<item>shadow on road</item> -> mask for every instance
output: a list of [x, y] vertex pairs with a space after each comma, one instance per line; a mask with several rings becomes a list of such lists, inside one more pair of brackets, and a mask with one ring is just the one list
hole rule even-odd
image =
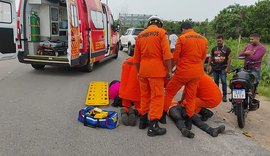
[[115, 59], [111, 59], [100, 63], [99, 62], [95, 63], [93, 71], [88, 73], [88, 72], [83, 71], [83, 69], [79, 67], [72, 67], [54, 66], [46, 65], [44, 69], [42, 70], [34, 70], [34, 69], [30, 71], [30, 73], [35, 75], [36, 74], [41, 75], [52, 76], [54, 75], [66, 77], [64, 76], [80, 76], [88, 74], [91, 75], [95, 74], [98, 70], [105, 68], [110, 65], [113, 61], [117, 61]]

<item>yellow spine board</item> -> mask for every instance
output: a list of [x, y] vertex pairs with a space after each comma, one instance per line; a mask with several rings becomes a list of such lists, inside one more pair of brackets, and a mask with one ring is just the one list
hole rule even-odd
[[85, 104], [88, 106], [105, 106], [109, 104], [108, 87], [108, 82], [98, 81], [94, 81], [90, 82], [86, 99]]

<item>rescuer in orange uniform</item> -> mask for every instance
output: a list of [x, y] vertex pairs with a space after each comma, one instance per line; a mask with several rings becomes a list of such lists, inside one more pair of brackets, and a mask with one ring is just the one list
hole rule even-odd
[[[209, 127], [206, 123], [202, 122], [213, 116], [213, 112], [207, 109], [208, 108], [213, 108], [220, 104], [222, 99], [222, 95], [220, 90], [211, 77], [206, 74], [204, 74], [201, 78], [199, 83], [197, 87], [197, 92], [195, 100], [195, 114], [200, 114], [201, 118], [200, 119], [198, 115], [194, 115], [192, 118], [192, 123], [199, 127], [201, 129], [209, 134], [214, 137], [218, 136], [218, 134], [223, 132], [226, 126], [222, 125], [216, 128]], [[186, 129], [182, 116], [186, 116], [183, 113], [182, 103], [185, 103], [186, 100], [185, 97], [186, 88], [185, 87], [182, 97], [181, 101], [178, 102], [178, 105], [175, 105], [171, 104], [171, 106], [168, 111], [168, 114], [170, 117], [175, 123], [177, 127], [182, 133], [185, 136], [189, 138], [193, 138], [195, 134], [194, 134]], [[166, 109], [170, 106], [165, 106]]]
[[160, 128], [158, 124], [158, 120], [162, 117], [163, 113], [164, 103], [164, 78], [167, 76], [169, 79], [171, 75], [171, 63], [172, 55], [170, 51], [170, 47], [168, 37], [166, 31], [162, 29], [163, 23], [161, 19], [156, 16], [151, 16], [148, 21], [148, 25], [147, 29], [140, 33], [136, 39], [134, 59], [138, 72], [138, 77], [140, 82], [141, 100], [141, 107], [139, 110], [139, 114], [141, 115], [139, 129], [145, 129], [148, 124], [148, 115], [150, 120], [150, 126], [147, 133], [148, 136], [164, 135], [166, 132], [166, 128]]
[[[197, 87], [197, 92], [196, 97], [194, 102], [195, 106], [195, 110], [194, 113], [202, 115], [202, 120], [205, 121], [209, 118], [213, 116], [213, 112], [212, 112], [206, 108], [213, 108], [217, 106], [221, 103], [222, 97], [221, 91], [220, 90], [211, 77], [206, 74], [204, 74], [201, 78], [199, 83]], [[186, 103], [185, 95], [186, 93], [186, 89], [185, 87], [181, 102], [179, 103]]]
[[[197, 33], [192, 29], [192, 25], [188, 22], [184, 22], [181, 26], [182, 31], [182, 35], [178, 39], [175, 50], [173, 56], [173, 65], [176, 64], [176, 72], [166, 88], [165, 99], [165, 106], [169, 106], [173, 98], [180, 89], [185, 85], [186, 91], [185, 98], [186, 100], [182, 103], [186, 110], [187, 114], [185, 118], [185, 124], [190, 131], [192, 124], [191, 119], [195, 111], [195, 106], [194, 102], [196, 95], [197, 86], [201, 78], [204, 73], [203, 66], [203, 62], [206, 56], [207, 51], [208, 47], [208, 42], [206, 38]], [[165, 107], [164, 110], [168, 112], [168, 107]]]
[[133, 57], [129, 57], [124, 61], [122, 65], [122, 69], [119, 93], [119, 97], [122, 98], [122, 104], [123, 108], [121, 110], [121, 118], [124, 125], [136, 126], [136, 112], [132, 107], [132, 102], [134, 105], [137, 111], [140, 107], [140, 93], [139, 82], [137, 78], [137, 70], [135, 65], [134, 64], [134, 59]]

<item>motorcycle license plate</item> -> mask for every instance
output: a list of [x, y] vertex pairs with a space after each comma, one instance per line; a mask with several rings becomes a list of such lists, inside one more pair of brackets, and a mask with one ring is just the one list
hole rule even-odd
[[234, 99], [245, 99], [246, 97], [245, 89], [233, 89], [233, 94], [232, 92], [233, 98]]

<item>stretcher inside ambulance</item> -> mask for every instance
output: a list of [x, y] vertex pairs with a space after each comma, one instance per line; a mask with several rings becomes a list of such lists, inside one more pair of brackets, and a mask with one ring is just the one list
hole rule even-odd
[[[18, 16], [16, 21], [16, 12], [12, 21], [14, 25], [17, 20], [17, 34], [15, 28], [10, 40], [13, 44], [13, 51], [17, 51], [19, 61], [22, 63], [27, 63], [32, 65], [36, 69], [43, 69], [45, 65], [65, 65], [73, 67], [75, 66], [84, 67], [88, 71], [92, 71], [94, 63], [100, 61], [110, 58], [118, 58], [119, 42], [118, 28], [115, 24], [110, 10], [108, 6], [99, 0], [21, 0], [19, 5]], [[8, 1], [14, 5], [14, 0], [4, 0]], [[16, 41], [18, 46], [16, 47], [14, 43]], [[1, 20], [0, 22], [0, 30], [1, 28]], [[0, 60], [2, 59], [0, 55]]]

